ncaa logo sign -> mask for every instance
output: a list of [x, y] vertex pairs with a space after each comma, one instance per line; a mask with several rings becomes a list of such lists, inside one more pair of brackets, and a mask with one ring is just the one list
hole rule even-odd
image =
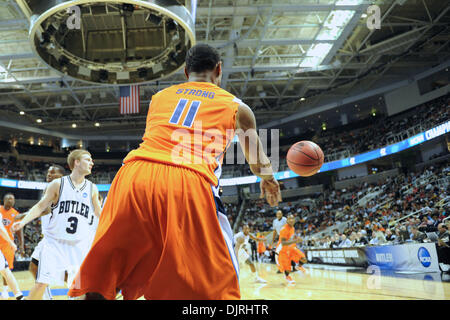
[[87, 198], [87, 196], [88, 196], [86, 192], [82, 194], [83, 198]]
[[429, 252], [426, 248], [422, 247], [420, 247], [418, 251], [418, 258], [422, 265], [427, 268], [431, 265], [431, 256]]

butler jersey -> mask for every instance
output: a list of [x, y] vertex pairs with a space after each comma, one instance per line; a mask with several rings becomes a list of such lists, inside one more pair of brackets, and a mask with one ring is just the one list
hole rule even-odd
[[238, 249], [243, 249], [250, 252], [251, 251], [251, 247], [249, 243], [250, 236], [248, 235], [246, 236], [242, 231], [238, 233], [235, 236], [235, 243], [237, 242], [236, 240], [239, 238], [244, 238], [244, 241], [243, 241]]
[[195, 171], [204, 177], [213, 185], [217, 186], [224, 153], [227, 147], [231, 143], [235, 133], [235, 120], [240, 100], [230, 93], [211, 83], [205, 82], [189, 82], [172, 86], [159, 92], [152, 97], [147, 118], [146, 130], [139, 148], [131, 151], [123, 161], [125, 163], [140, 159], [147, 160], [184, 167]]
[[92, 202], [92, 191], [93, 185], [89, 180], [85, 179], [83, 185], [77, 190], [71, 180], [70, 176], [65, 176], [61, 178], [60, 195], [56, 206], [52, 206], [50, 216], [45, 235], [51, 238], [60, 240], [75, 241], [84, 240], [91, 237], [92, 229], [92, 225], [94, 218], [94, 208]]

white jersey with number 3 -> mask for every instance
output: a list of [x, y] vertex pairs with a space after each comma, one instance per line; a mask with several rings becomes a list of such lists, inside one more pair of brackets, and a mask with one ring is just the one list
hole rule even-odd
[[237, 249], [243, 249], [247, 251], [251, 251], [251, 247], [249, 243], [250, 236], [249, 235], [245, 235], [242, 231], [235, 235], [235, 242], [237, 242], [236, 240], [239, 238], [244, 238], [244, 241], [241, 243], [239, 248]]
[[48, 224], [46, 230], [45, 236], [60, 240], [75, 241], [84, 240], [91, 237], [92, 229], [92, 225], [94, 221], [94, 208], [92, 202], [92, 192], [93, 186], [92, 182], [86, 179], [79, 189], [75, 188], [70, 176], [63, 176], [61, 180], [60, 192], [58, 202], [55, 206], [52, 206]]

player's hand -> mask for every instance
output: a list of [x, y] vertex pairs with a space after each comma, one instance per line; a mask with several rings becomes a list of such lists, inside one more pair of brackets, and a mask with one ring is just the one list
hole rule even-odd
[[11, 228], [13, 232], [16, 232], [20, 230], [24, 227], [25, 223], [24, 225], [23, 221], [21, 221], [13, 223], [12, 227]]
[[262, 179], [260, 183], [260, 187], [261, 191], [260, 198], [264, 198], [264, 196], [265, 196], [268, 203], [271, 207], [277, 206], [279, 202], [283, 201], [282, 200], [280, 188], [278, 181], [272, 176], [272, 178], [267, 180]]

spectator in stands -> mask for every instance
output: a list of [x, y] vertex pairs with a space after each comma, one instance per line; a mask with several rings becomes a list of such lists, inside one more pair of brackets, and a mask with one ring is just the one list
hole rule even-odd
[[411, 240], [422, 243], [427, 238], [426, 234], [420, 231], [419, 232], [419, 228], [415, 226], [414, 225], [411, 229]]
[[341, 241], [339, 245], [337, 245], [341, 248], [346, 248], [351, 247], [353, 243], [352, 242], [350, 239], [349, 240], [345, 234], [342, 234], [341, 237]]
[[450, 234], [449, 234], [447, 225], [440, 223], [438, 226], [438, 232], [439, 230], [438, 236], [439, 240], [438, 241], [438, 246], [447, 247], [449, 247], [450, 238]]
[[385, 233], [386, 241], [389, 242], [393, 242], [395, 241], [397, 237], [396, 235], [392, 233], [391, 229], [387, 228]]
[[444, 272], [450, 273], [450, 234], [447, 226], [443, 223], [438, 224], [438, 235], [437, 252], [440, 269]]
[[356, 240], [355, 244], [359, 245], [363, 245], [365, 246], [369, 244], [369, 242], [366, 236], [365, 236], [361, 231], [356, 233]]

